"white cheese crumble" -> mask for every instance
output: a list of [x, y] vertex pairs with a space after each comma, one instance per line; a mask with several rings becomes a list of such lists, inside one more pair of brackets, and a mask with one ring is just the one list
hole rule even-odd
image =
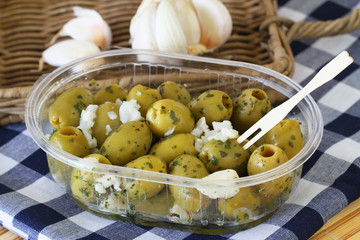
[[117, 119], [117, 114], [113, 111], [111, 111], [107, 113], [108, 116], [110, 120], [114, 120]]
[[170, 135], [174, 132], [175, 128], [175, 126], [166, 132], [164, 134], [165, 137]]
[[106, 130], [105, 134], [106, 136], [109, 135], [110, 132], [112, 132], [112, 129], [110, 125], [109, 124], [105, 126], [105, 130]]
[[139, 110], [140, 108], [140, 106], [135, 99], [131, 99], [130, 101], [124, 101], [120, 107], [119, 112], [121, 122], [124, 123], [132, 121], [142, 120], [143, 118]]
[[205, 117], [201, 117], [197, 122], [194, 128], [191, 132], [191, 134], [196, 135], [194, 136], [199, 137], [205, 133], [209, 131], [210, 131], [209, 127], [206, 123], [206, 121]]
[[120, 178], [110, 175], [104, 175], [103, 177], [97, 178], [94, 184], [95, 189], [99, 194], [103, 194], [106, 193], [106, 188], [108, 188], [112, 186], [115, 190], [119, 191], [121, 190], [120, 185], [121, 183]]
[[239, 177], [236, 171], [232, 169], [225, 169], [227, 170], [218, 171], [211, 174], [201, 179], [207, 181], [212, 180], [212, 182], [216, 182], [216, 180], [230, 180], [228, 181], [222, 181], [221, 183], [224, 187], [225, 188], [216, 187], [218, 188], [213, 188], [208, 184], [197, 188], [201, 193], [207, 196], [212, 199], [222, 198], [226, 199], [234, 197], [239, 191], [239, 187], [233, 186], [234, 184], [231, 180], [239, 178]]
[[226, 120], [222, 122], [214, 122], [212, 123], [213, 127], [214, 130], [211, 131], [205, 134], [207, 138], [208, 141], [213, 140], [211, 139], [220, 140], [224, 142], [229, 139], [232, 139], [240, 137], [239, 136], [238, 131], [233, 129], [231, 122], [227, 120]]
[[80, 122], [78, 128], [81, 129], [87, 140], [90, 148], [91, 149], [95, 148], [97, 146], [97, 142], [96, 138], [92, 137], [92, 128], [94, 124], [94, 121], [96, 117], [96, 112], [98, 108], [98, 105], [97, 105], [92, 104], [88, 105], [86, 109], [81, 112]]
[[123, 101], [118, 98], [115, 100], [115, 103], [120, 106], [122, 105]]
[[212, 122], [213, 128], [211, 131], [206, 123], [206, 121], [205, 117], [203, 117], [199, 119], [191, 133], [197, 137], [195, 141], [195, 148], [199, 153], [201, 149], [201, 148], [208, 142], [213, 139], [218, 140], [225, 142], [226, 140], [231, 139], [238, 138], [239, 135], [237, 130], [234, 130], [230, 121], [226, 120], [221, 122]]
[[140, 91], [138, 91], [135, 93], [139, 96], [143, 95], [142, 94]]

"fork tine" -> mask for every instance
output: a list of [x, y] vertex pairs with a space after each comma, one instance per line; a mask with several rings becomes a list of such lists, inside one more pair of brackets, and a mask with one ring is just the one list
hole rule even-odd
[[259, 132], [244, 145], [243, 147], [245, 150], [255, 143], [257, 141], [264, 135], [265, 135], [267, 131], [266, 130], [262, 130]]
[[248, 129], [242, 134], [241, 135], [237, 140], [238, 143], [241, 143], [251, 136], [254, 132], [259, 129], [258, 124], [259, 126], [258, 122], [257, 122]]

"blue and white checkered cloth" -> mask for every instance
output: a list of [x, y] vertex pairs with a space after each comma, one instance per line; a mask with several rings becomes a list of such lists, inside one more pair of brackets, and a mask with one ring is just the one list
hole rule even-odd
[[[169, 239], [173, 240], [196, 239], [307, 239], [323, 226], [326, 222], [353, 201], [360, 197], [360, 40], [360, 31], [334, 37], [297, 41], [291, 44], [296, 62], [294, 80], [304, 86], [318, 70], [338, 53], [346, 48], [356, 61], [335, 79], [312, 93], [320, 108], [325, 122], [324, 136], [319, 147], [315, 153], [305, 164], [298, 188], [288, 201], [266, 222], [251, 229], [233, 234], [212, 236], [152, 227], [147, 227], [104, 219], [91, 214], [78, 207], [53, 180], [49, 172], [45, 154], [31, 139], [24, 124], [15, 124], [0, 128], [0, 224], [23, 237], [31, 239]], [[303, 1], [299, 0], [280, 0], [279, 5], [279, 15], [298, 21], [302, 20], [313, 21], [334, 19], [349, 14], [352, 9], [360, 8], [359, 0], [338, 1], [334, 0]]]

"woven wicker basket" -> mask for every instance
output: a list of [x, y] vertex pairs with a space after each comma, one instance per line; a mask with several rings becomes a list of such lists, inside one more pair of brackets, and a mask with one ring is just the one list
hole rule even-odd
[[[0, 125], [23, 121], [24, 103], [27, 95], [33, 84], [40, 76], [53, 70], [51, 66], [46, 65], [42, 71], [38, 71], [38, 62], [49, 41], [61, 28], [65, 23], [73, 17], [72, 6], [80, 6], [98, 10], [112, 29], [113, 35], [113, 46], [124, 47], [129, 47], [129, 24], [139, 5], [142, 0], [65, 0], [61, 1], [49, 0], [14, 0], [10, 1], [0, 0]], [[265, 66], [289, 76], [294, 73], [294, 59], [289, 45], [291, 41], [302, 38], [310, 38], [341, 34], [360, 28], [360, 9], [356, 10], [347, 17], [327, 22], [295, 22], [277, 16], [277, 0], [222, 0], [231, 13], [233, 24], [233, 31], [229, 40], [220, 48], [205, 56], [216, 58], [249, 62]]]

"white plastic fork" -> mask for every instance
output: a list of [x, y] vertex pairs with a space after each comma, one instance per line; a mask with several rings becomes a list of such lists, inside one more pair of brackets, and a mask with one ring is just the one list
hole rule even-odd
[[243, 146], [245, 150], [252, 145], [284, 118], [302, 99], [316, 89], [334, 78], [352, 63], [353, 59], [347, 51], [343, 51], [322, 68], [307, 85], [292, 97], [280, 105], [276, 107], [269, 112], [246, 131], [236, 140], [241, 143], [247, 139], [259, 129], [261, 130]]

